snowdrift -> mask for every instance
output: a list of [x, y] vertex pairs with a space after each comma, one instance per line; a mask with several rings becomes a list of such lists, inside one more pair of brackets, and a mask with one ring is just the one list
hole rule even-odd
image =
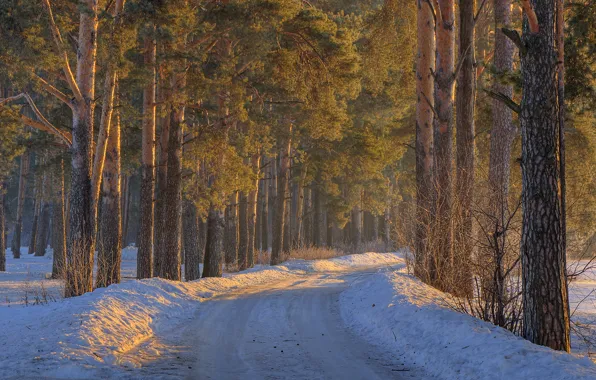
[[23, 306], [0, 308], [0, 378], [33, 378], [46, 377], [65, 378], [112, 377], [114, 364], [120, 356], [161, 331], [175, 326], [183, 320], [190, 317], [203, 300], [244, 287], [285, 280], [312, 272], [349, 270], [358, 267], [389, 265], [397, 262], [401, 259], [395, 254], [368, 253], [356, 256], [348, 256], [318, 261], [291, 261], [275, 267], [264, 266], [221, 278], [211, 278], [188, 282], [174, 282], [155, 278], [146, 280], [130, 281], [86, 294], [82, 296], [44, 305], [24, 307]]
[[554, 379], [558, 380], [573, 379], [596, 379], [596, 367], [588, 358], [571, 355], [533, 344], [499, 327], [452, 310], [445, 303], [446, 297], [439, 291], [424, 284], [406, 272], [404, 263], [401, 270], [394, 272], [378, 273], [352, 286], [341, 294], [340, 300], [342, 316], [347, 325], [368, 341], [405, 358], [405, 361], [425, 368], [430, 374], [443, 379]]

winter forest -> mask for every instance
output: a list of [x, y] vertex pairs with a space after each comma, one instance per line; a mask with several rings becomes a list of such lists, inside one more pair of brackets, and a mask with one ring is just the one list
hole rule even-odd
[[596, 2], [587, 0], [0, 0], [0, 379], [596, 379]]

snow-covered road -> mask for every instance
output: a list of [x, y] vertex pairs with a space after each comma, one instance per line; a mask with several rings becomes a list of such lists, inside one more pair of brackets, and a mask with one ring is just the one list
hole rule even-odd
[[[349, 286], [376, 272], [371, 269], [357, 272], [325, 274], [308, 274], [299, 279], [286, 280], [279, 283], [255, 286], [218, 296], [204, 303], [192, 320], [174, 333], [158, 342], [149, 342], [145, 347], [153, 345], [161, 347], [161, 359], [143, 367], [145, 373], [181, 376], [176, 369], [185, 371], [185, 378], [194, 379], [396, 379], [427, 378], [415, 364], [402, 361], [398, 355], [387, 355], [350, 332], [341, 319], [339, 307], [339, 294]], [[141, 348], [141, 352], [129, 353], [128, 357], [138, 357], [149, 350]]]

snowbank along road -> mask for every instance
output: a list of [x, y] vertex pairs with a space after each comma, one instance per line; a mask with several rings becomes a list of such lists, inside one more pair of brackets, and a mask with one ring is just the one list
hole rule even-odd
[[[192, 319], [163, 338], [151, 340], [134, 352], [127, 353], [125, 360], [141, 360], [141, 371], [149, 376], [194, 379], [393, 379], [430, 378], [414, 364], [401, 361], [399, 353], [386, 354], [352, 334], [344, 325], [340, 315], [339, 296], [343, 290], [375, 273], [374, 268], [360, 271], [328, 274], [308, 274], [299, 279], [251, 287], [219, 296], [202, 304]], [[157, 360], [151, 354], [160, 351], [161, 358]]]

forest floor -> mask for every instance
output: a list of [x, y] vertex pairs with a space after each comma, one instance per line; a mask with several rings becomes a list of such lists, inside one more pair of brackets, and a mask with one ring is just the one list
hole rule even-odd
[[[61, 299], [61, 282], [47, 279], [51, 266], [51, 251], [46, 258], [27, 255], [16, 261], [8, 251], [8, 271], [0, 275], [0, 378], [30, 379], [49, 378], [198, 379], [431, 379], [596, 379], [596, 367], [585, 357], [587, 346], [582, 346], [581, 331], [574, 330], [574, 350], [584, 354], [568, 355], [534, 345], [500, 328], [454, 311], [447, 305], [443, 294], [423, 284], [408, 274], [403, 255], [369, 253], [316, 261], [294, 260], [275, 267], [263, 266], [221, 278], [178, 283], [157, 279], [135, 281], [136, 250], [128, 247], [123, 253], [123, 283], [72, 299]], [[584, 333], [591, 334], [596, 323], [595, 271], [588, 271], [572, 284], [571, 292], [574, 321], [585, 323]]]

